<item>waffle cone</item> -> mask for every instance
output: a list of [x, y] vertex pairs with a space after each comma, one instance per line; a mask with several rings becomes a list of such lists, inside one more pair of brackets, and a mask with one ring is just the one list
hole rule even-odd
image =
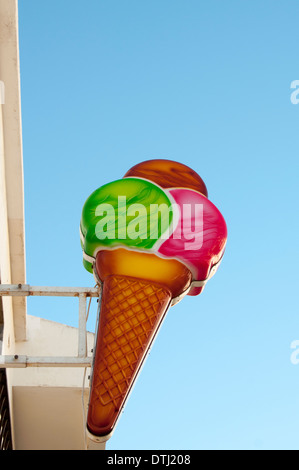
[[99, 436], [105, 436], [111, 433], [113, 429], [151, 344], [169, 306], [172, 296], [170, 291], [166, 287], [154, 282], [130, 277], [115, 275], [110, 275], [104, 279], [99, 325], [94, 362], [87, 423], [90, 433]]

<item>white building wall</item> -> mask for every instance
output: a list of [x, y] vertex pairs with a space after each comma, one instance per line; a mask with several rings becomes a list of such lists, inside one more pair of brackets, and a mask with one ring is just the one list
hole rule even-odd
[[[0, 86], [0, 172], [0, 275], [2, 284], [26, 284], [25, 265], [24, 195], [20, 88], [19, 52], [18, 41], [18, 17], [17, 0], [0, 0]], [[84, 416], [88, 398], [88, 379], [89, 371], [87, 368], [84, 385], [86, 389], [82, 395], [84, 368], [30, 367], [22, 369], [7, 368], [7, 376], [14, 449], [44, 450], [49, 449], [86, 449]], [[4, 331], [2, 354], [6, 355], [47, 356], [76, 356], [78, 352], [78, 329], [27, 315], [26, 297], [5, 297], [3, 299]], [[88, 351], [93, 347], [93, 334], [89, 333], [87, 337]], [[105, 445], [101, 444], [98, 448], [104, 449]], [[6, 95], [3, 100], [3, 89]]]
[[[87, 444], [85, 434], [85, 416], [86, 418], [89, 392], [89, 380], [90, 368], [82, 368], [29, 367], [22, 369], [12, 369], [11, 374], [13, 409], [14, 418], [13, 422], [15, 450], [69, 450], [84, 449]], [[27, 320], [27, 341], [16, 343], [15, 354], [34, 356], [76, 356], [78, 352], [78, 329], [28, 315]], [[90, 353], [94, 343], [94, 334], [87, 333], [87, 348]]]
[[[1, 105], [0, 130], [0, 201], [1, 205], [0, 214], [1, 230], [0, 267], [1, 283], [25, 283], [25, 241], [24, 218], [23, 173], [22, 139], [21, 118], [20, 91], [19, 51], [18, 42], [18, 12], [16, 0], [0, 0], [0, 81], [2, 85], [1, 90], [5, 95]], [[4, 299], [5, 307], [5, 332], [3, 348], [10, 351], [15, 339], [24, 340], [26, 336], [26, 301], [23, 297], [13, 299]], [[13, 306], [13, 317], [11, 307], [11, 302]]]
[[[59, 356], [66, 356], [73, 357], [78, 355], [78, 329], [58, 323], [46, 320], [33, 316], [27, 315], [27, 340], [23, 342], [17, 342], [15, 346], [15, 350], [14, 354], [32, 356], [48, 356], [52, 357]], [[84, 367], [28, 367], [13, 369], [13, 385], [17, 386], [72, 387], [77, 387], [82, 388]], [[87, 347], [90, 356], [93, 347], [94, 337], [94, 333], [87, 333]], [[88, 377], [90, 371], [88, 367], [86, 377]], [[88, 386], [87, 379], [84, 383]]]

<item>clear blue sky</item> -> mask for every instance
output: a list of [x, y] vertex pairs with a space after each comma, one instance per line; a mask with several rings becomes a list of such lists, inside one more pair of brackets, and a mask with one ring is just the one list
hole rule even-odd
[[[299, 2], [294, 0], [209, 1], [189, 0], [112, 1], [86, 0], [19, 0], [19, 8], [25, 191], [27, 282], [33, 285], [94, 286], [94, 279], [83, 269], [78, 230], [82, 207], [89, 194], [103, 184], [122, 177], [132, 165], [149, 158], [169, 158], [188, 164], [201, 175], [208, 187], [210, 199], [223, 213], [228, 225], [228, 245], [222, 265], [201, 296], [186, 298], [170, 311], [112, 438], [106, 446], [110, 449], [299, 449], [299, 366], [291, 364], [291, 342], [299, 338], [298, 275], [298, 206], [299, 106], [291, 103], [291, 81], [299, 79], [298, 44]], [[77, 325], [77, 303], [40, 299], [29, 299], [28, 313], [71, 325]]]

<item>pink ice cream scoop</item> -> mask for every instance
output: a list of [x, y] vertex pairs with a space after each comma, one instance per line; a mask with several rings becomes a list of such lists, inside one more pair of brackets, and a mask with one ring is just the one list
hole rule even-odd
[[190, 270], [192, 274], [193, 282], [189, 295], [198, 295], [202, 290], [206, 282], [216, 271], [219, 265], [224, 252], [227, 238], [227, 229], [225, 221], [222, 215], [213, 203], [209, 201], [206, 197], [199, 193], [190, 189], [179, 188], [168, 190], [175, 202], [178, 215], [178, 221], [172, 234], [160, 246], [158, 252], [164, 257], [175, 258], [184, 263]]

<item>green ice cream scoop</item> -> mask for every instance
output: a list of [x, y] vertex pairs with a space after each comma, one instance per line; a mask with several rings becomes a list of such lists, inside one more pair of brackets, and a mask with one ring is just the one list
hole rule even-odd
[[101, 249], [112, 249], [118, 247], [127, 247], [133, 249], [152, 250], [155, 244], [170, 227], [173, 217], [171, 201], [167, 194], [163, 189], [147, 180], [136, 178], [125, 178], [106, 184], [92, 193], [86, 201], [83, 208], [80, 226], [82, 248], [84, 257], [83, 262], [86, 269], [92, 273], [92, 260]]

